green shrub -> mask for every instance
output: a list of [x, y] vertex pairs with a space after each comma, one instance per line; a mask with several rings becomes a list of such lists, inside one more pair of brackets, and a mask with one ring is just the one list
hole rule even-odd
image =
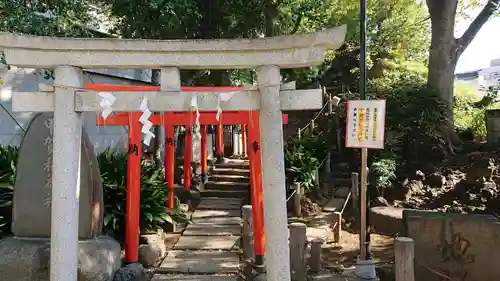
[[328, 150], [327, 142], [322, 135], [304, 135], [302, 139], [298, 140], [294, 140], [286, 144], [285, 149], [285, 172], [288, 184], [291, 184], [295, 182], [300, 183], [306, 190], [306, 192], [311, 192], [316, 186], [316, 176], [317, 178], [316, 170], [326, 155]]
[[[123, 237], [125, 230], [126, 194], [127, 155], [124, 153], [116, 153], [109, 150], [101, 153], [97, 156], [102, 178], [104, 203], [104, 232], [117, 238]], [[188, 221], [190, 220], [185, 213], [181, 212], [179, 208], [179, 202], [177, 198], [174, 210], [169, 213], [166, 207], [166, 203], [168, 196], [168, 192], [166, 188], [163, 169], [157, 167], [153, 164], [149, 164], [144, 161], [141, 165], [141, 195], [140, 199], [141, 205], [140, 221], [141, 231], [155, 230], [167, 223]], [[16, 173], [16, 166], [18, 155], [18, 148], [14, 147], [0, 147], [0, 235], [4, 235], [10, 233], [10, 225], [12, 217], [12, 207], [13, 189]]]
[[13, 189], [16, 173], [16, 164], [19, 152], [18, 148], [10, 146], [4, 147], [0, 147], [0, 236], [9, 234], [11, 225], [12, 207]]
[[498, 89], [494, 88], [490, 88], [486, 93], [484, 97], [480, 97], [477, 91], [474, 87], [467, 85], [459, 85], [461, 84], [455, 86], [454, 99], [454, 121], [458, 130], [464, 132], [469, 132], [473, 135], [475, 139], [481, 141], [485, 139], [487, 134], [486, 130], [485, 115], [486, 111], [490, 109], [500, 109], [500, 102], [497, 101]]
[[[116, 237], [125, 232], [126, 194], [127, 194], [126, 185], [127, 154], [114, 152], [108, 150], [98, 155], [98, 158], [103, 184], [105, 212], [104, 223], [105, 232]], [[180, 211], [178, 201], [173, 211], [170, 213], [166, 207], [166, 203], [168, 196], [168, 191], [165, 184], [164, 174], [164, 170], [157, 168], [154, 164], [143, 161], [141, 164], [140, 223], [141, 231], [153, 231], [161, 227], [166, 223], [189, 221], [188, 216]]]
[[377, 193], [376, 196], [385, 196], [385, 191], [393, 187], [397, 178], [397, 171], [398, 157], [391, 153], [387, 155], [382, 155], [373, 161], [371, 165], [370, 174], [371, 185], [377, 189]]

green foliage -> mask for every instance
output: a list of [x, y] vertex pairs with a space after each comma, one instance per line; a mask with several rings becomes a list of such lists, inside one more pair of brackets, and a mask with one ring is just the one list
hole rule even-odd
[[[126, 204], [126, 187], [127, 155], [124, 153], [116, 153], [108, 150], [97, 155], [102, 178], [104, 203], [104, 228], [106, 233], [118, 238], [124, 235]], [[141, 169], [140, 221], [141, 231], [155, 230], [167, 223], [190, 221], [190, 218], [180, 210], [179, 200], [176, 198], [173, 211], [169, 212], [166, 207], [166, 203], [168, 196], [168, 192], [165, 187], [164, 170], [156, 168], [155, 164], [149, 164], [143, 161]], [[16, 166], [18, 155], [18, 148], [9, 146], [10, 147], [0, 147], [0, 235], [10, 233], [10, 228], [13, 192], [16, 174]]]
[[48, 0], [32, 1], [11, 0], [7, 1], [0, 1], [0, 31], [18, 33], [37, 35], [64, 36], [74, 37], [79, 36], [88, 37], [92, 34], [85, 26], [91, 19], [87, 1], [61, 0]]
[[370, 175], [371, 184], [376, 187], [378, 192], [377, 196], [384, 196], [385, 190], [389, 189], [394, 185], [397, 178], [397, 174], [398, 157], [394, 154], [390, 153], [387, 155], [381, 155], [371, 164]]
[[16, 173], [16, 164], [19, 150], [15, 147], [10, 146], [6, 147], [0, 147], [0, 236], [10, 233], [10, 227], [12, 207], [13, 189]]
[[326, 140], [321, 136], [305, 135], [301, 140], [294, 140], [286, 144], [285, 151], [285, 163], [286, 177], [289, 185], [295, 182], [302, 184], [300, 185], [305, 188], [307, 192], [311, 192], [316, 186], [317, 175], [316, 170], [326, 155], [328, 148]]
[[[441, 160], [445, 156], [443, 152], [445, 143], [440, 127], [445, 119], [446, 105], [435, 92], [429, 91], [426, 86], [425, 72], [415, 70], [415, 68], [399, 68], [399, 70], [394, 70], [379, 78], [369, 80], [367, 86], [367, 95], [369, 99], [386, 99], [386, 107], [385, 150], [370, 150], [373, 157], [373, 162], [371, 166], [371, 182], [379, 191], [379, 195], [392, 185], [401, 166], [408, 167], [421, 165], [431, 161]], [[359, 94], [349, 92], [342, 95], [342, 100], [359, 99]], [[338, 111], [343, 119], [345, 117], [345, 104], [341, 104], [341, 108]]]
[[[102, 177], [104, 194], [105, 213], [104, 222], [105, 232], [116, 237], [124, 233], [125, 227], [126, 197], [127, 192], [126, 185], [127, 154], [114, 152], [108, 150], [98, 155], [98, 160]], [[141, 166], [140, 222], [141, 230], [145, 231], [156, 230], [167, 223], [182, 222], [186, 222], [191, 219], [180, 211], [178, 201], [173, 211], [169, 212], [166, 207], [166, 203], [168, 196], [168, 192], [165, 186], [164, 169], [158, 169], [155, 165], [144, 161]]]
[[458, 130], [464, 133], [472, 134], [475, 139], [480, 141], [485, 139], [487, 134], [485, 120], [485, 114], [488, 109], [500, 109], [500, 102], [498, 102], [498, 89], [490, 88], [483, 97], [479, 97], [477, 89], [471, 86], [458, 84], [455, 88], [454, 103], [453, 114], [454, 112], [454, 121]]

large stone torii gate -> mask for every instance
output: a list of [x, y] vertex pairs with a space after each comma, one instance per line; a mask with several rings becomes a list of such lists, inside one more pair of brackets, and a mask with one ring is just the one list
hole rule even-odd
[[[82, 129], [81, 112], [92, 111], [101, 111], [99, 92], [83, 91], [82, 68], [114, 69], [118, 68], [139, 69], [161, 69], [161, 92], [121, 92], [115, 94], [116, 100], [113, 105], [113, 112], [138, 112], [143, 96], [149, 99], [149, 110], [159, 112], [179, 112], [192, 110], [191, 104], [192, 96], [196, 97], [199, 111], [217, 111], [218, 105], [224, 111], [260, 111], [264, 206], [265, 236], [267, 247], [267, 279], [274, 281], [290, 281], [290, 273], [285, 188], [282, 115], [282, 110], [309, 110], [322, 108], [322, 94], [320, 89], [306, 90], [290, 90], [280, 89], [281, 81], [280, 68], [297, 68], [313, 66], [322, 63], [327, 50], [334, 50], [340, 47], [345, 37], [346, 25], [314, 33], [254, 39], [204, 40], [143, 40], [59, 38], [24, 36], [0, 32], [0, 48], [4, 48], [6, 63], [23, 68], [46, 68], [55, 70], [54, 92], [22, 92], [13, 94], [12, 105], [13, 111], [54, 112], [53, 143], [50, 281], [77, 281], [79, 181]], [[256, 69], [257, 88], [238, 92], [224, 102], [214, 93], [193, 92], [191, 96], [180, 92], [180, 69]]]

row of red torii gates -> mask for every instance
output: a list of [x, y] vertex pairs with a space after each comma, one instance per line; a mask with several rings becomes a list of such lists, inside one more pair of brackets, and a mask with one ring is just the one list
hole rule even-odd
[[[217, 125], [216, 146], [216, 157], [223, 157], [223, 125], [242, 125], [242, 150], [248, 154], [250, 173], [250, 179], [254, 237], [255, 259], [256, 265], [263, 265], [265, 250], [262, 184], [262, 174], [260, 146], [259, 115], [258, 111], [241, 112], [230, 111], [222, 113], [220, 119], [216, 119], [216, 112], [200, 112], [199, 123], [201, 131], [201, 173], [204, 178], [207, 172], [207, 134], [206, 125]], [[130, 113], [119, 113], [105, 119], [99, 115], [96, 119], [96, 126], [128, 126], [127, 190], [125, 258], [126, 262], [138, 262], [140, 206], [141, 149], [142, 136], [140, 118], [143, 112], [134, 112]], [[197, 112], [163, 112], [165, 113], [152, 115], [150, 121], [157, 126], [164, 126], [165, 136], [165, 175], [167, 187], [170, 191], [167, 203], [169, 209], [174, 208], [174, 173], [175, 167], [174, 126], [186, 126], [184, 149], [184, 188], [189, 192], [191, 185], [192, 129]], [[127, 91], [160, 91], [160, 86], [139, 86], [96, 84], [88, 84], [85, 89], [96, 91], [108, 91], [112, 92]], [[229, 92], [243, 90], [239, 87], [181, 87], [181, 92]], [[248, 143], [252, 146], [247, 152], [246, 132], [248, 128]], [[286, 114], [283, 114], [283, 124], [287, 124], [288, 119]]]

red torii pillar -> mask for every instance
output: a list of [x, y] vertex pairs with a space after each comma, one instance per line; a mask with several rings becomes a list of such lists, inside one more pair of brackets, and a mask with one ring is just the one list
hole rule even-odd
[[242, 154], [243, 156], [247, 156], [247, 125], [245, 124], [243, 124], [241, 128], [242, 130], [241, 140], [242, 144]]

